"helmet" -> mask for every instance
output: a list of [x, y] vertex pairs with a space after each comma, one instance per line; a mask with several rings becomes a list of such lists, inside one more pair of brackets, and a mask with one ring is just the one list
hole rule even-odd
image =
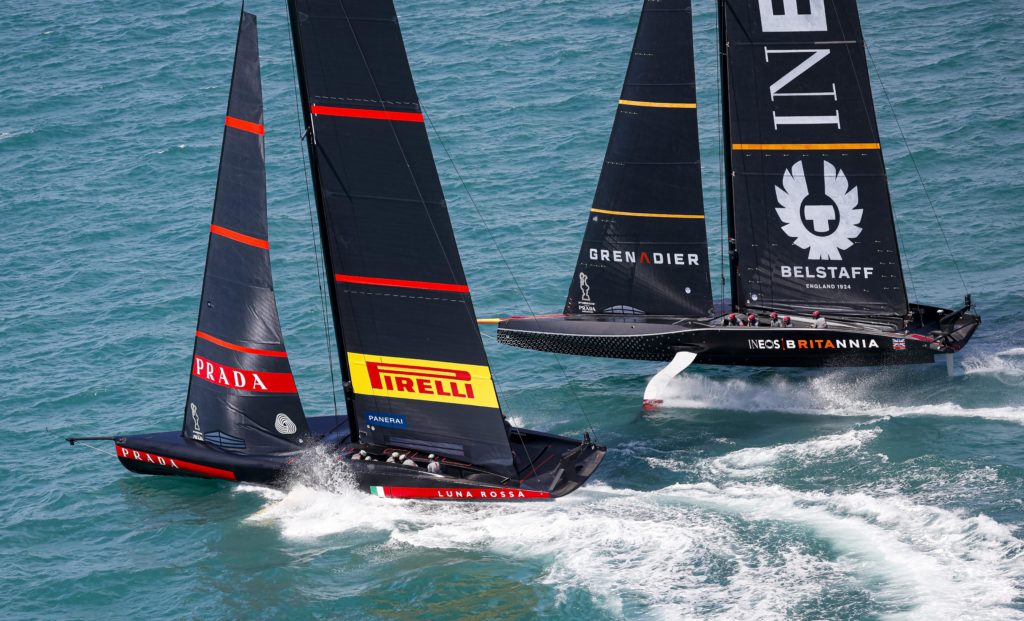
[[789, 316], [784, 316], [783, 321], [787, 323], [791, 322], [791, 317]]
[[360, 450], [359, 452], [361, 456], [366, 456], [367, 454], [366, 450]]
[[406, 454], [402, 454], [399, 458], [403, 460], [404, 460], [409, 456]]
[[399, 456], [399, 454], [397, 451], [393, 451], [395, 452], [392, 452], [391, 457], [396, 458], [400, 457]]
[[773, 319], [777, 319], [778, 317], [778, 313], [774, 311], [772, 313], [771, 311], [770, 318]]
[[432, 453], [428, 455], [428, 459], [430, 459], [432, 460], [436, 458], [435, 454], [432, 454]]
[[731, 321], [732, 320], [736, 318], [736, 314], [734, 313], [730, 313], [728, 317]]
[[752, 322], [756, 320], [756, 316], [753, 314], [751, 314], [747, 316], [748, 321]]
[[816, 310], [812, 313], [812, 317], [815, 318], [819, 318], [821, 315], [820, 311]]

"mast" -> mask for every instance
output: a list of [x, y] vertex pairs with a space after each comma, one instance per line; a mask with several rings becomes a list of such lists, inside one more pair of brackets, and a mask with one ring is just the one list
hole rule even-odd
[[750, 309], [806, 313], [813, 310], [854, 317], [896, 317], [906, 315], [908, 307], [887, 180], [876, 121], [858, 12], [855, 0], [720, 0], [720, 30], [724, 55], [723, 80], [730, 222], [730, 236], [736, 243], [733, 265], [734, 305]]
[[505, 420], [501, 412], [424, 123], [394, 6], [388, 0], [290, 0], [290, 12], [320, 225], [350, 422], [360, 443], [435, 453], [511, 477], [516, 473]]
[[182, 430], [183, 437], [233, 451], [258, 454], [294, 450], [308, 436], [308, 428], [285, 350], [271, 274], [267, 222], [263, 114], [256, 18], [243, 10], [240, 21], [204, 275], [190, 379]]
[[358, 423], [353, 413], [354, 409], [352, 386], [344, 341], [344, 333], [341, 326], [337, 290], [330, 281], [334, 263], [331, 254], [331, 245], [327, 234], [325, 206], [320, 190], [321, 184], [320, 180], [319, 161], [316, 156], [316, 140], [311, 113], [311, 108], [306, 88], [302, 87], [304, 60], [298, 27], [299, 23], [296, 3], [289, 2], [289, 18], [292, 35], [295, 60], [300, 83], [299, 88], [303, 122], [304, 134], [310, 159], [310, 173], [312, 177], [320, 238], [321, 254], [324, 262], [326, 282], [330, 304], [333, 330], [336, 340], [340, 368], [348, 421], [352, 441], [357, 442], [361, 441]]
[[731, 139], [728, 119], [730, 119], [728, 89], [728, 46], [725, 33], [725, 20], [726, 0], [718, 0], [718, 21], [719, 55], [718, 59], [721, 95], [721, 124], [723, 143], [723, 155], [725, 162], [724, 173], [725, 177], [722, 181], [725, 187], [726, 197], [727, 241], [727, 251], [730, 268], [730, 309], [734, 311], [739, 310], [738, 275], [738, 269], [735, 242], [735, 233], [733, 213], [733, 177], [732, 160], [729, 155], [731, 147]]
[[565, 314], [629, 314], [703, 316], [710, 314], [713, 305], [702, 192], [697, 122], [691, 0], [645, 0], [641, 14], [602, 170], [565, 307]]

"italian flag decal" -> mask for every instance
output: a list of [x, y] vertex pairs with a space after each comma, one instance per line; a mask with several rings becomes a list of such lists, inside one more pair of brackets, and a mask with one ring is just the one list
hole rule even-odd
[[514, 489], [486, 488], [438, 488], [370, 486], [370, 494], [384, 498], [407, 498], [449, 500], [509, 501], [526, 500], [548, 500], [552, 498], [549, 492], [541, 491]]

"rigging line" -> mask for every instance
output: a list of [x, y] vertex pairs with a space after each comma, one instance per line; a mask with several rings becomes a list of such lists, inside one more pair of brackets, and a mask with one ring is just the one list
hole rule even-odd
[[[885, 180], [885, 189], [889, 202], [897, 248], [898, 257], [902, 258], [906, 253], [900, 223], [893, 205], [888, 180], [888, 174], [884, 167], [884, 154], [880, 152], [883, 163], [883, 169], [882, 173]], [[871, 92], [870, 75], [866, 87], [867, 94], [865, 96], [865, 87], [855, 70], [852, 75], [862, 102], [866, 108], [870, 108], [869, 102], [873, 100]], [[914, 298], [919, 300], [912, 269], [905, 269], [901, 260], [898, 264], [898, 274], [910, 279], [910, 289]], [[839, 20], [838, 25], [842, 40], [856, 40], [855, 37], [848, 36], [843, 21]], [[880, 145], [881, 139], [876, 111], [874, 115], [876, 138]], [[866, 54], [867, 58], [871, 58], [866, 41], [862, 34], [860, 39]], [[903, 279], [904, 297], [906, 299], [906, 281]], [[881, 83], [880, 75], [875, 66], [875, 73]], [[890, 101], [890, 110], [893, 110]], [[874, 65], [873, 58], [870, 63]]]
[[864, 47], [886, 99], [891, 114], [900, 134], [923, 191], [926, 197], [935, 220], [962, 285], [965, 293], [967, 294], [968, 288], [939, 217], [936, 210], [935, 205], [924, 181], [923, 176], [917, 163], [909, 143], [902, 128], [880, 72], [866, 43]]
[[93, 450], [113, 457], [118, 458], [117, 453], [101, 449], [86, 442], [76, 442], [76, 445], [84, 446]]
[[[336, 424], [339, 416], [337, 404], [336, 386], [328, 325], [324, 285], [324, 277], [321, 272], [321, 264], [319, 257], [317, 243], [317, 235], [311, 203], [309, 177], [306, 159], [306, 150], [302, 144], [305, 138], [305, 132], [301, 132], [299, 140], [300, 153], [303, 166], [303, 177], [305, 185], [312, 243], [313, 258], [316, 269], [320, 300], [323, 328], [332, 388], [331, 393], [333, 404], [333, 411]], [[296, 113], [300, 128], [304, 128], [301, 106], [298, 97], [298, 87], [297, 80], [298, 70], [292, 45], [288, 45], [292, 65], [293, 87], [293, 95]]]
[[[425, 108], [421, 104], [421, 109], [433, 133], [444, 151], [456, 174], [480, 221], [499, 257], [513, 281], [515, 288], [526, 305], [530, 315], [536, 315], [515, 274], [496, 241], [493, 233], [482, 213], [447, 146], [440, 134], [437, 130]], [[596, 440], [597, 435], [593, 425], [569, 379], [567, 372], [558, 354], [556, 354], [555, 359], [578, 408], [586, 420], [592, 434]]]

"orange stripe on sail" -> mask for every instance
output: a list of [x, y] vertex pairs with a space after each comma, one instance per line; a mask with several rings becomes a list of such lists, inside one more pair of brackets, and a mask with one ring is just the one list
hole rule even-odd
[[878, 150], [882, 149], [880, 143], [801, 143], [779, 144], [747, 144], [741, 143], [732, 145], [732, 149], [736, 151], [824, 151], [847, 150], [851, 151]]
[[264, 125], [247, 121], [233, 117], [227, 116], [225, 120], [225, 125], [237, 129], [259, 135], [264, 135]]
[[234, 241], [267, 250], [269, 250], [269, 241], [253, 237], [216, 225], [211, 224], [210, 229], [211, 233], [231, 239]]
[[196, 337], [202, 339], [230, 350], [257, 355], [273, 357], [287, 357], [286, 351], [265, 350], [246, 347], [234, 344], [197, 330]]

